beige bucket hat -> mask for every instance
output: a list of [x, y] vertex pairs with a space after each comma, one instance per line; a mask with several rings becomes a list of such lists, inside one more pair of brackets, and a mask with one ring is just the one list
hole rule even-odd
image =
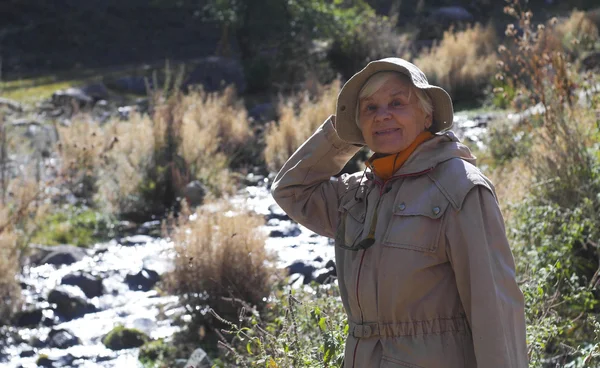
[[360, 128], [356, 125], [356, 106], [358, 102], [358, 94], [365, 83], [374, 73], [385, 71], [397, 71], [410, 77], [414, 86], [426, 92], [431, 99], [433, 107], [433, 121], [430, 130], [434, 133], [449, 129], [453, 122], [453, 108], [450, 96], [443, 88], [429, 84], [425, 74], [415, 65], [403, 59], [392, 57], [370, 62], [366, 67], [357, 73], [344, 84], [338, 96], [336, 110], [336, 129], [339, 136], [345, 141], [356, 144], [365, 144]]

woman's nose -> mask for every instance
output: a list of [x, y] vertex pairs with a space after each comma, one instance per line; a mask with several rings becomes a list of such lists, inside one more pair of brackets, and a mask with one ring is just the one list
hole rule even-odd
[[377, 109], [375, 116], [375, 121], [383, 121], [387, 120], [391, 118], [391, 114], [387, 107], [381, 107]]

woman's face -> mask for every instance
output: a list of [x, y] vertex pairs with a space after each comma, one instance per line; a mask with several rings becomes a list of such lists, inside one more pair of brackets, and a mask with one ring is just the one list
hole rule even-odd
[[431, 125], [433, 119], [421, 109], [416, 93], [410, 93], [411, 89], [410, 83], [398, 77], [390, 77], [374, 94], [359, 101], [359, 123], [366, 144], [373, 152], [388, 154], [400, 152], [408, 147], [418, 135]]

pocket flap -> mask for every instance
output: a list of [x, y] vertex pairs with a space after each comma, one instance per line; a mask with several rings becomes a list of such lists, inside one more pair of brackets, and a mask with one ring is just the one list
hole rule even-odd
[[393, 214], [397, 216], [425, 216], [432, 219], [438, 219], [442, 217], [449, 204], [448, 200], [435, 186], [424, 191], [422, 189], [418, 191], [399, 191], [399, 192], [395, 199], [393, 209]]
[[366, 206], [364, 203], [365, 199], [352, 197], [351, 199], [345, 202], [341, 203], [338, 209], [341, 213], [347, 212], [356, 220], [362, 223], [364, 223], [365, 218], [366, 214]]

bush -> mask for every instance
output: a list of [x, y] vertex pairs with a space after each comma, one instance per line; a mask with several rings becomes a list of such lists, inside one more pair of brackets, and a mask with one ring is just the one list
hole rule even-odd
[[35, 231], [32, 238], [32, 242], [46, 245], [69, 244], [84, 247], [93, 245], [96, 242], [110, 238], [111, 234], [110, 227], [111, 219], [99, 212], [86, 208], [79, 208], [68, 206], [61, 209], [56, 209], [53, 213], [42, 216], [38, 219], [38, 227]]
[[334, 285], [326, 286], [315, 285], [299, 290], [275, 290], [269, 298], [267, 312], [263, 314], [253, 313], [236, 323], [221, 320], [230, 327], [224, 331], [225, 336], [232, 338], [230, 342], [222, 341], [220, 345], [223, 353], [223, 361], [217, 367], [239, 366], [244, 367], [266, 366], [271, 367], [342, 367], [345, 343], [348, 332], [347, 318], [341, 302], [338, 287]]
[[176, 347], [165, 342], [161, 339], [159, 340], [149, 342], [140, 347], [138, 358], [145, 368], [168, 368], [172, 366], [174, 358], [176, 357]]
[[21, 301], [21, 289], [17, 279], [18, 272], [20, 271], [18, 256], [17, 239], [17, 234], [9, 230], [0, 231], [0, 321], [0, 325], [6, 324], [10, 322], [15, 312], [20, 309]]
[[455, 101], [470, 102], [477, 98], [481, 98], [486, 91], [495, 72], [497, 59], [496, 50], [498, 42], [495, 32], [491, 24], [484, 26], [477, 24], [462, 31], [456, 32], [452, 30], [445, 31], [442, 40], [437, 44], [422, 53], [413, 61], [427, 76], [430, 83], [443, 87]]
[[265, 135], [266, 146], [264, 153], [266, 164], [271, 171], [278, 171], [292, 154], [329, 116], [335, 112], [335, 107], [341, 84], [337, 79], [332, 84], [324, 86], [318, 85], [312, 95], [306, 92], [300, 94], [286, 102], [281, 102], [279, 106], [279, 122], [271, 122], [267, 128]]
[[368, 14], [362, 19], [360, 23], [341, 34], [333, 40], [332, 44], [327, 56], [334, 70], [340, 73], [345, 80], [349, 79], [353, 74], [365, 67], [368, 62], [385, 57], [395, 56], [408, 58], [414, 36], [412, 33], [407, 31], [403, 34], [399, 34], [395, 27], [396, 19], [379, 16], [372, 14]]
[[70, 189], [79, 196], [103, 207], [111, 213], [148, 215], [162, 214], [174, 205], [186, 184], [194, 180], [200, 180], [216, 197], [231, 192], [233, 187], [229, 167], [253, 163], [251, 133], [243, 102], [237, 99], [234, 89], [230, 87], [219, 93], [207, 93], [199, 89], [184, 94], [178, 90], [156, 90], [150, 95], [153, 102], [150, 115], [133, 114], [129, 121], [111, 120], [102, 126], [88, 118], [82, 117], [68, 127], [59, 127], [60, 141], [59, 147]]
[[204, 323], [207, 319], [205, 315], [207, 307], [211, 307], [226, 318], [237, 319], [239, 308], [246, 304], [262, 310], [265, 304], [265, 300], [276, 281], [277, 272], [273, 265], [274, 256], [265, 249], [266, 235], [258, 228], [264, 224], [262, 217], [249, 214], [233, 213], [228, 205], [224, 203], [211, 205], [212, 211], [207, 208], [200, 208], [193, 216], [189, 217], [189, 212], [183, 211], [179, 218], [172, 220], [169, 236], [174, 242], [175, 252], [174, 269], [166, 279], [167, 289], [180, 297], [182, 303], [198, 324]]
[[570, 56], [560, 43], [555, 42], [554, 31], [544, 26], [534, 26], [531, 20], [534, 14], [519, 7], [517, 2], [505, 8], [505, 12], [518, 18], [520, 32], [513, 24], [507, 27], [507, 36], [515, 41], [514, 46], [501, 46], [502, 72], [497, 79], [508, 81], [522, 98], [523, 108], [537, 106], [539, 114], [523, 120], [511, 134], [521, 132], [531, 137], [531, 147], [519, 159], [526, 163], [523, 167], [531, 181], [523, 201], [512, 206], [508, 224], [509, 234], [526, 303], [527, 334], [532, 366], [555, 366], [586, 367], [600, 364], [600, 347], [597, 342], [600, 331], [598, 320], [600, 313], [600, 247], [598, 243], [600, 224], [598, 213], [600, 206], [600, 129], [595, 112], [598, 107], [598, 100], [593, 98], [577, 103], [574, 85], [598, 84], [597, 78], [584, 83], [569, 62]]

